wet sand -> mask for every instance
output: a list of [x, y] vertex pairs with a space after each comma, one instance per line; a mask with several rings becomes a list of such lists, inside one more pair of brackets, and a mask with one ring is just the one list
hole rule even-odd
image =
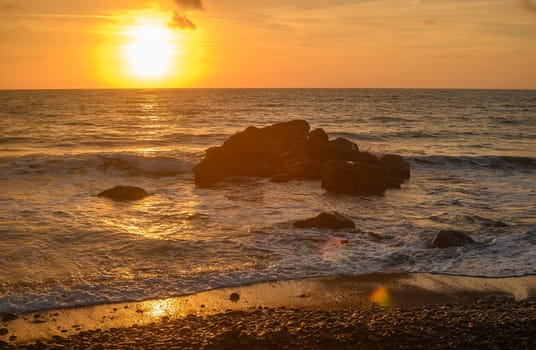
[[131, 303], [112, 304], [28, 313], [0, 323], [0, 348], [87, 349], [151, 349], [155, 348], [186, 349], [287, 348], [291, 349], [376, 348], [435, 348], [530, 349], [536, 344], [536, 276], [508, 278], [480, 278], [424, 274], [371, 274], [362, 276], [327, 277], [264, 283], [234, 288], [224, 288], [182, 297]]

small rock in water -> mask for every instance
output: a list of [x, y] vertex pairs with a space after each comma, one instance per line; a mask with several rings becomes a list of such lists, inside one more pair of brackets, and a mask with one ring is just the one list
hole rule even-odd
[[149, 195], [145, 190], [139, 187], [131, 186], [116, 186], [106, 190], [99, 193], [98, 196], [106, 197], [114, 200], [121, 201], [130, 201], [143, 199]]
[[340, 229], [349, 228], [355, 228], [355, 223], [350, 219], [344, 215], [340, 213], [336, 212], [324, 212], [315, 217], [296, 221], [292, 226], [299, 228], [312, 228], [314, 227], [319, 228]]
[[230, 295], [230, 299], [232, 302], [236, 302], [239, 301], [240, 297], [241, 296], [237, 293], [235, 292]]
[[431, 244], [431, 248], [442, 248], [463, 246], [464, 245], [474, 243], [474, 240], [470, 236], [463, 232], [459, 231], [441, 230], [434, 238]]
[[505, 223], [501, 221], [495, 221], [494, 223], [493, 221], [492, 227], [498, 228], [502, 227], [506, 227], [509, 226]]

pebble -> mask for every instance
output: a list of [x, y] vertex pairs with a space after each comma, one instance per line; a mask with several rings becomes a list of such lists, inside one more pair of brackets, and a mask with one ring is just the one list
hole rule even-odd
[[159, 323], [127, 328], [112, 328], [106, 331], [94, 330], [59, 339], [52, 339], [46, 343], [18, 346], [22, 349], [153, 349], [308, 349], [441, 349], [464, 348], [505, 349], [531, 349], [536, 342], [536, 304], [529, 301], [516, 301], [507, 298], [489, 299], [468, 305], [426, 305], [415, 307], [405, 307], [397, 306], [386, 308], [371, 306], [348, 310], [329, 311], [325, 310], [270, 308], [246, 311], [230, 311], [214, 315], [204, 316], [189, 315], [178, 319], [166, 319]]
[[6, 313], [2, 315], [2, 322], [7, 322], [18, 319], [18, 316], [16, 314], [10, 313]]
[[238, 302], [240, 298], [240, 295], [237, 293], [235, 292], [230, 295], [230, 300], [233, 302]]

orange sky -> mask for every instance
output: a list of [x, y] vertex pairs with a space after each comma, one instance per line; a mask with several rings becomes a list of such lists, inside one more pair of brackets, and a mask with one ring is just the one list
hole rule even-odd
[[[157, 1], [129, 0], [0, 0], [0, 88], [95, 88], [118, 87], [313, 87], [536, 88], [536, 0], [288, 0], [163, 0]], [[170, 66], [162, 76], [155, 78], [140, 77], [132, 73], [124, 52], [134, 40], [127, 34], [147, 21], [158, 22], [171, 33], [167, 40], [173, 47]]]

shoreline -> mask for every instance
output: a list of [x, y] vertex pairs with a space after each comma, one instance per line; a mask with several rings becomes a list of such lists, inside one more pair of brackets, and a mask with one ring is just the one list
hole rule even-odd
[[[237, 287], [227, 287], [184, 296], [147, 301], [97, 305], [64, 309], [48, 310], [18, 315], [17, 319], [0, 323], [0, 329], [6, 329], [0, 337], [0, 348], [20, 346], [37, 342], [46, 342], [52, 339], [68, 339], [92, 332], [106, 332], [134, 327], [157, 327], [184, 321], [193, 317], [200, 320], [207, 320], [226, 313], [241, 313], [253, 315], [260, 310], [268, 314], [273, 311], [277, 314], [287, 313], [291, 310], [312, 310], [319, 313], [360, 311], [375, 308], [380, 312], [405, 308], [419, 309], [425, 306], [434, 308], [449, 305], [470, 309], [475, 305], [486, 304], [488, 299], [514, 305], [521, 303], [532, 303], [536, 298], [536, 275], [518, 277], [496, 278], [473, 277], [422, 273], [374, 273], [369, 275], [320, 277], [297, 280], [266, 282]], [[376, 302], [387, 307], [376, 306], [371, 300], [371, 295], [380, 288]]]

